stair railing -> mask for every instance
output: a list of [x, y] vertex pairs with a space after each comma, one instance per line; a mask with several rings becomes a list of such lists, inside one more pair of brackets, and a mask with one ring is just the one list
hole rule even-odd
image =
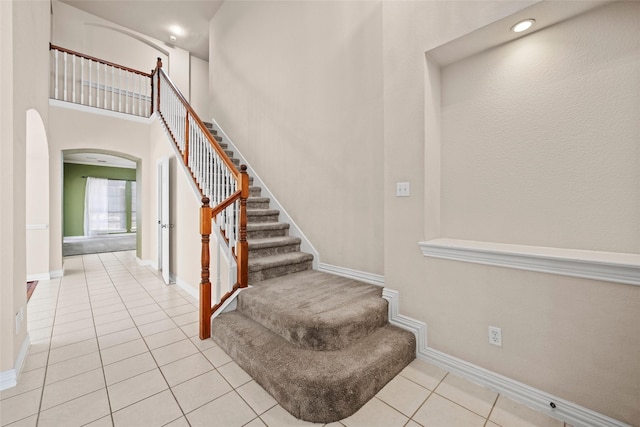
[[137, 116], [148, 117], [153, 113], [153, 92], [151, 74], [106, 61], [61, 47], [50, 44], [51, 98], [55, 99]]
[[[159, 58], [153, 74], [156, 91], [156, 110], [165, 127], [182, 156], [182, 160], [189, 170], [202, 198], [202, 206], [200, 211], [201, 257], [201, 274], [199, 308], [199, 337], [205, 339], [210, 337], [211, 317], [235, 292], [248, 286], [248, 245], [246, 237], [247, 214], [246, 209], [247, 199], [249, 195], [249, 178], [244, 164], [238, 170], [172, 81], [163, 71], [161, 59]], [[224, 295], [218, 290], [215, 304], [212, 304], [212, 297], [210, 277], [210, 236], [214, 227], [218, 227], [216, 231], [218, 244], [225, 246], [224, 250], [233, 256], [237, 268], [236, 281]], [[218, 247], [218, 256], [222, 250]]]

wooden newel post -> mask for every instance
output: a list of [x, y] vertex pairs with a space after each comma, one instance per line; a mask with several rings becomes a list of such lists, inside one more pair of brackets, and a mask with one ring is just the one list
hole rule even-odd
[[154, 112], [154, 104], [155, 100], [154, 93], [154, 87], [155, 69], [152, 69], [150, 75], [151, 73], [150, 82], [151, 88], [150, 111], [150, 115], [148, 116], [152, 116]]
[[239, 229], [238, 250], [237, 259], [238, 275], [238, 284], [240, 288], [244, 288], [248, 286], [248, 259], [247, 224], [247, 199], [249, 196], [249, 177], [247, 173], [247, 168], [244, 164], [240, 166], [240, 176], [239, 185], [241, 190], [240, 201], [240, 212]]
[[185, 119], [185, 149], [183, 155], [183, 160], [185, 165], [189, 166], [189, 160], [188, 162], [189, 152], [189, 120], [189, 112], [187, 109]]
[[157, 86], [157, 111], [160, 112], [160, 70], [162, 67], [162, 61], [160, 57], [158, 57], [157, 60], [156, 73], [158, 81]]
[[210, 236], [212, 228], [211, 224], [212, 222], [211, 209], [209, 205], [210, 201], [208, 197], [203, 197], [202, 202], [202, 206], [200, 210], [200, 233], [202, 238], [201, 253], [201, 274], [199, 306], [199, 335], [200, 339], [206, 339], [211, 337], [211, 315], [212, 311], [210, 274], [209, 270], [210, 266], [210, 251], [209, 246]]

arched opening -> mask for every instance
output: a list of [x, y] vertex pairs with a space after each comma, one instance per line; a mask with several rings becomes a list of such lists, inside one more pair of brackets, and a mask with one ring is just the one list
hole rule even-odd
[[31, 109], [26, 112], [26, 159], [25, 192], [26, 207], [25, 211], [26, 235], [26, 256], [27, 280], [32, 281], [49, 279], [50, 269], [49, 256], [49, 157], [48, 142], [45, 127], [40, 115], [35, 109]]
[[120, 251], [135, 251], [140, 254], [139, 237], [141, 213], [139, 207], [140, 183], [138, 178], [140, 159], [129, 155], [105, 150], [86, 149], [63, 150], [63, 256], [69, 256]]

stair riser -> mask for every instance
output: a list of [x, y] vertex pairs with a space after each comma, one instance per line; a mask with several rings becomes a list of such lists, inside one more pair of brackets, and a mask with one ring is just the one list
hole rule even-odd
[[247, 214], [247, 219], [248, 223], [269, 223], [278, 222], [278, 218], [279, 216], [278, 214], [260, 215], [254, 215], [250, 213]]
[[250, 187], [250, 197], [260, 197], [261, 195], [261, 187]]
[[253, 259], [266, 256], [295, 252], [300, 250], [300, 244], [294, 245], [288, 245], [280, 246], [265, 248], [250, 248], [249, 253], [249, 259]]
[[276, 277], [279, 277], [297, 272], [312, 269], [312, 261], [299, 263], [292, 264], [270, 268], [266, 268], [259, 271], [250, 272], [248, 280], [249, 284], [254, 283]]
[[271, 229], [247, 231], [247, 239], [257, 239], [273, 237], [277, 237], [288, 236], [288, 228], [280, 228], [278, 229]]
[[269, 202], [255, 201], [250, 200], [252, 199], [248, 199], [247, 202], [247, 209], [269, 209]]

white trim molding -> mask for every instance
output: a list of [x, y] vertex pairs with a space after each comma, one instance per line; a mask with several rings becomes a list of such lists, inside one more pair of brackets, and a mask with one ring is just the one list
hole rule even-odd
[[44, 230], [48, 229], [48, 224], [27, 224], [26, 226], [26, 230]]
[[190, 284], [174, 274], [170, 272], [169, 276], [170, 278], [170, 282], [174, 283], [188, 294], [197, 300], [199, 300], [199, 288], [191, 286]]
[[[506, 397], [519, 402], [537, 411], [571, 424], [576, 427], [633, 427], [627, 424], [563, 399], [465, 361], [446, 354], [427, 346], [427, 324], [399, 314], [399, 295], [397, 291], [385, 288], [382, 295], [389, 303], [389, 323], [414, 333], [416, 337], [416, 356], [420, 359], [497, 392]], [[551, 403], [555, 404], [555, 408], [551, 407]]]
[[452, 260], [525, 270], [639, 286], [640, 286], [640, 254], [633, 254], [567, 249], [485, 242], [443, 238], [439, 238], [424, 242], [418, 242], [424, 256]]
[[332, 274], [352, 279], [371, 284], [383, 287], [384, 285], [384, 276], [352, 269], [319, 262], [318, 265], [318, 271]]
[[30, 338], [28, 334], [27, 334], [24, 340], [14, 365], [14, 369], [9, 370], [0, 372], [0, 391], [13, 387], [17, 385], [17, 380], [21, 372], [29, 350], [30, 346]]
[[27, 275], [27, 282], [35, 281], [39, 281], [50, 280], [51, 278], [51, 274], [49, 273], [42, 273], [38, 274], [35, 274]]
[[[558, 397], [470, 363], [430, 348], [427, 348], [417, 354], [418, 358], [435, 365], [450, 372], [466, 378], [475, 383], [495, 391], [506, 397], [519, 402], [537, 411], [570, 424], [576, 427], [633, 427], [627, 424]], [[551, 406], [552, 402], [555, 408]]]

